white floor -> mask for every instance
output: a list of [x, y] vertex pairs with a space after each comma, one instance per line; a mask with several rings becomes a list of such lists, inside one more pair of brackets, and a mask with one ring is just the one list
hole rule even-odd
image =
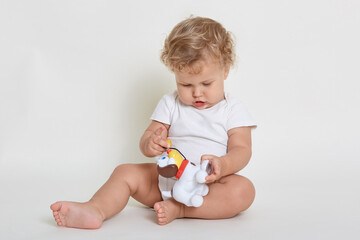
[[[53, 220], [49, 205], [56, 200], [66, 200], [85, 201], [98, 187], [99, 182], [88, 179], [61, 179], [49, 176], [19, 176], [1, 171], [0, 182], [1, 195], [0, 216], [0, 239], [8, 240], [13, 239], [68, 239], [166, 239], [288, 239], [360, 239], [360, 233], [359, 226], [360, 222], [359, 191], [351, 187], [351, 184], [345, 185], [341, 183], [337, 185], [327, 184], [326, 180], [320, 181], [295, 181], [282, 184], [269, 180], [255, 183], [257, 187], [257, 197], [255, 202], [249, 210], [234, 218], [223, 220], [208, 220], [184, 219], [176, 220], [167, 226], [157, 226], [156, 217], [152, 209], [147, 208], [131, 200], [123, 212], [104, 223], [100, 230], [89, 230], [69, 229], [57, 226]], [[270, 189], [270, 185], [277, 186]]]

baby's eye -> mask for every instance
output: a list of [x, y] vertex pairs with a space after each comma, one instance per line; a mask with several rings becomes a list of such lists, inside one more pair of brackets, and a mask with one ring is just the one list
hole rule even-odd
[[203, 83], [204, 86], [209, 86], [213, 83], [212, 82], [210, 83]]
[[183, 87], [190, 87], [192, 85], [188, 84], [182, 84]]

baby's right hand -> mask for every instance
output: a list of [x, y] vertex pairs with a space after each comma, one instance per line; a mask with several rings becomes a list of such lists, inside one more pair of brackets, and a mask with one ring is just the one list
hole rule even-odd
[[159, 128], [150, 135], [147, 142], [146, 149], [148, 155], [152, 156], [156, 156], [160, 155], [165, 151], [170, 148], [170, 145], [167, 141], [166, 143], [166, 138], [162, 137], [162, 134], [165, 129], [166, 131], [166, 128], [162, 126]]

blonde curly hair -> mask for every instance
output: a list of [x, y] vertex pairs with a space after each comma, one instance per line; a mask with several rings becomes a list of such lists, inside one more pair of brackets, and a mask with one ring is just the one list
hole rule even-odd
[[228, 68], [234, 65], [235, 60], [234, 43], [231, 33], [226, 30], [221, 24], [209, 18], [197, 17], [191, 17], [182, 21], [175, 26], [164, 42], [164, 47], [161, 54], [161, 61], [172, 71], [186, 72], [196, 74], [201, 72], [201, 60], [206, 61], [210, 57], [214, 60], [219, 62], [222, 66]]

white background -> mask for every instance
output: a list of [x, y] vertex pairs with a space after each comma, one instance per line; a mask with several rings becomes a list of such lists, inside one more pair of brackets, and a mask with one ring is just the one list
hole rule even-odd
[[[359, 106], [360, 100], [360, 2], [355, 0], [313, 0], [291, 1], [282, 0], [224, 1], [195, 0], [169, 1], [164, 0], [148, 1], [38, 1], [0, 1], [0, 239], [55, 239], [59, 238], [109, 239], [121, 237], [125, 239], [164, 239], [165, 234], [192, 229], [184, 233], [188, 238], [201, 237], [235, 236], [244, 239], [359, 239], [360, 231], [356, 229], [360, 222], [359, 192], [360, 148]], [[242, 100], [258, 123], [258, 127], [253, 133], [253, 156], [251, 162], [241, 173], [253, 181], [258, 192], [254, 205], [247, 212], [229, 220], [206, 221], [183, 219], [164, 227], [157, 226], [154, 212], [133, 202], [119, 215], [105, 223], [102, 229], [95, 231], [76, 230], [55, 227], [48, 205], [57, 200], [87, 201], [105, 181], [118, 164], [130, 162], [153, 162], [140, 154], [138, 140], [149, 123], [149, 118], [161, 95], [175, 90], [174, 77], [159, 61], [163, 41], [174, 25], [192, 14], [214, 18], [236, 35], [237, 65], [226, 81], [226, 90]]]

